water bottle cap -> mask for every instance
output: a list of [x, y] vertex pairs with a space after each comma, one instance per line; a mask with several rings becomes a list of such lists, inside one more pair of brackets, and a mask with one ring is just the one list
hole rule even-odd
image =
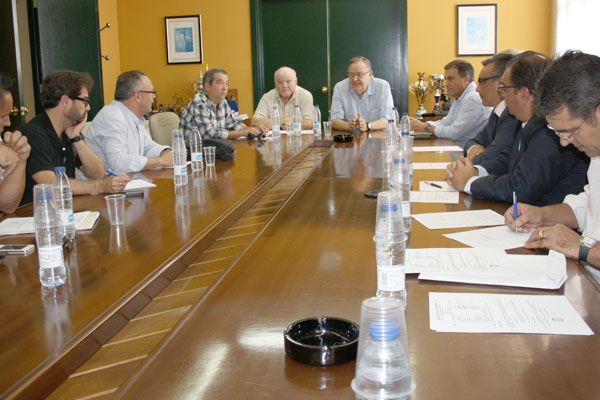
[[55, 173], [65, 173], [66, 171], [66, 167], [62, 166], [58, 166], [56, 167], [55, 168]]
[[43, 192], [38, 194], [38, 200], [43, 201], [47, 200], [51, 200], [53, 199], [52, 194], [51, 192]]
[[408, 113], [407, 112], [403, 112], [402, 115], [403, 116], [408, 116]]
[[390, 204], [382, 204], [381, 206], [381, 210], [385, 212], [396, 211], [398, 210], [398, 206], [396, 203], [392, 203]]
[[405, 159], [404, 158], [398, 159], [400, 158], [394, 158], [394, 164], [403, 164], [405, 163]]
[[397, 107], [393, 106], [395, 107], [392, 107], [393, 110], [397, 110]]
[[394, 123], [394, 120], [392, 119], [388, 119], [388, 123], [391, 123], [389, 124]]
[[196, 125], [192, 126], [192, 130], [197, 130], [198, 128], [198, 126], [194, 126]]
[[295, 105], [295, 108], [299, 108], [299, 105]]
[[315, 108], [319, 108], [319, 107], [318, 103], [316, 106], [315, 104]]
[[384, 341], [398, 339], [400, 331], [399, 326], [395, 321], [389, 320], [377, 320], [370, 323], [370, 335], [372, 339], [380, 341]]

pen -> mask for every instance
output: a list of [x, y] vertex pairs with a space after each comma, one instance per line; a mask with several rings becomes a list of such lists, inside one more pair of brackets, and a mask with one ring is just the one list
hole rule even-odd
[[442, 189], [441, 188], [443, 187], [439, 185], [431, 182], [427, 182], [427, 180], [425, 183], [434, 187]]
[[517, 198], [516, 192], [514, 190], [513, 193], [513, 208], [514, 214], [515, 228], [515, 232], [518, 233], [518, 228], [516, 225], [516, 221], [518, 217]]
[[123, 176], [121, 175], [116, 173], [107, 168], [105, 169], [105, 173], [113, 176], [119, 177]]

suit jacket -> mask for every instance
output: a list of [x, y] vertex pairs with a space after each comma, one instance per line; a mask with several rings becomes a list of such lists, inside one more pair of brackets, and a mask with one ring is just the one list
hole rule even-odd
[[516, 192], [519, 202], [540, 206], [561, 203], [566, 195], [581, 192], [587, 181], [586, 173], [589, 163], [589, 158], [572, 146], [562, 147], [557, 136], [548, 128], [545, 118], [534, 116], [528, 122], [524, 128], [518, 127], [518, 132], [512, 145], [506, 148], [495, 158], [479, 164], [487, 170], [489, 176], [479, 178], [471, 183], [471, 193], [476, 197], [512, 203], [512, 191]]
[[473, 164], [479, 164], [484, 161], [492, 159], [496, 157], [507, 147], [511, 145], [517, 132], [517, 128], [520, 126], [520, 122], [508, 112], [506, 107], [499, 117], [495, 112], [491, 113], [487, 123], [481, 131], [473, 138], [466, 142], [464, 149], [465, 157], [469, 148], [475, 145], [480, 145], [486, 148], [485, 152], [474, 157]]

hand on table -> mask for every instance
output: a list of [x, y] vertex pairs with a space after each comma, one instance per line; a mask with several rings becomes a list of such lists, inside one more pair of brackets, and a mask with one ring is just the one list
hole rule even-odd
[[360, 132], [364, 132], [368, 130], [368, 127], [366, 122], [362, 117], [360, 111], [357, 116], [357, 118], [353, 119], [349, 122], [349, 129], [351, 132], [355, 131], [357, 126], [359, 127], [360, 131]]
[[413, 130], [416, 132], [424, 132], [427, 125], [427, 123], [419, 119], [413, 117], [409, 117], [411, 128]]
[[486, 148], [484, 146], [478, 145], [474, 145], [468, 150], [466, 158], [472, 161], [474, 157], [485, 152]]
[[458, 190], [463, 191], [468, 180], [474, 176], [478, 176], [478, 172], [471, 161], [465, 157], [461, 157], [461, 159], [453, 162], [448, 165], [446, 172], [446, 180], [448, 184]]
[[581, 237], [578, 233], [562, 224], [557, 224], [550, 227], [541, 227], [535, 230], [525, 244], [525, 248], [545, 248], [557, 251], [568, 257], [577, 259], [579, 257], [580, 239]]
[[521, 203], [517, 203], [517, 211], [518, 217], [516, 221], [514, 219], [514, 210], [512, 206], [508, 208], [504, 214], [506, 224], [508, 228], [514, 231], [517, 227], [519, 232], [529, 232], [542, 226], [544, 222], [544, 212], [542, 207], [533, 206], [528, 204]]
[[119, 172], [118, 174], [123, 176], [111, 176], [113, 175], [107, 177], [102, 180], [102, 185], [103, 193], [116, 193], [123, 192], [126, 185], [131, 179], [123, 172]]

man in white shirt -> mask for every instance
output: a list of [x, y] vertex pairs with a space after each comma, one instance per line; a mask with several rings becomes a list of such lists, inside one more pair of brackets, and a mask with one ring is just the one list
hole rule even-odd
[[535, 108], [538, 113], [545, 116], [551, 129], [559, 136], [562, 147], [571, 144], [591, 158], [587, 175], [589, 183], [580, 194], [566, 196], [563, 203], [542, 207], [536, 207], [522, 203], [518, 203], [518, 219], [514, 220], [512, 207], [505, 212], [505, 220], [508, 227], [513, 230], [517, 228], [521, 231], [534, 231], [524, 246], [528, 248], [548, 248], [562, 253], [567, 256], [587, 263], [586, 268], [600, 283], [600, 247], [597, 243], [600, 238], [600, 57], [575, 51], [569, 51], [555, 61], [546, 71], [537, 83], [535, 95]]
[[281, 125], [284, 127], [286, 122], [293, 122], [295, 106], [298, 105], [302, 114], [302, 129], [312, 129], [313, 101], [313, 96], [309, 91], [297, 85], [298, 81], [295, 70], [285, 66], [278, 69], [274, 75], [275, 88], [264, 94], [259, 102], [253, 117], [252, 124], [255, 126], [260, 126], [271, 130], [271, 113], [274, 103], [278, 105]]
[[99, 155], [106, 167], [114, 171], [134, 172], [159, 167], [172, 166], [172, 153], [169, 147], [161, 145], [153, 141], [148, 130], [144, 126], [144, 115], [151, 111], [153, 102], [156, 95], [151, 80], [143, 72], [134, 70], [123, 73], [118, 78], [115, 93], [115, 100], [101, 110], [95, 117], [85, 135], [86, 141], [92, 150]]

